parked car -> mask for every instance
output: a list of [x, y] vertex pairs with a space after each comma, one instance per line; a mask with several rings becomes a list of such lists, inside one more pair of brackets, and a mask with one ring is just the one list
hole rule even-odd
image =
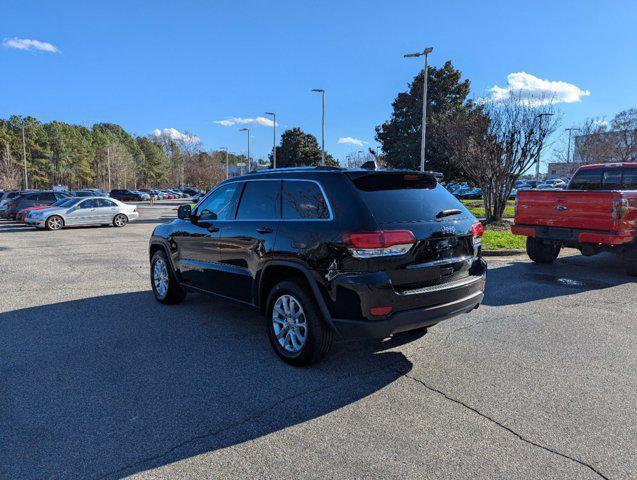
[[200, 192], [198, 189], [190, 187], [185, 187], [181, 189], [180, 190], [180, 191], [190, 197], [200, 194]]
[[16, 221], [21, 223], [25, 223], [27, 215], [31, 212], [44, 209], [61, 206], [66, 203], [71, 199], [76, 197], [66, 197], [56, 201], [50, 205], [45, 205], [33, 206], [25, 208], [19, 211], [16, 217]]
[[135, 201], [144, 201], [144, 196], [141, 192], [137, 192], [133, 190], [123, 189], [115, 189], [110, 191], [110, 197], [120, 201], [120, 202]]
[[5, 190], [0, 196], [0, 217], [4, 217], [3, 213], [9, 208], [5, 205], [11, 200], [23, 194], [32, 192], [32, 190]]
[[586, 256], [605, 251], [623, 254], [628, 274], [637, 275], [637, 163], [609, 163], [582, 166], [577, 171], [566, 190], [552, 191], [519, 191], [516, 204], [515, 225], [511, 228], [514, 234], [527, 236], [526, 249], [531, 260], [538, 263], [552, 263], [558, 256], [563, 247], [577, 248]]
[[462, 199], [481, 199], [483, 195], [482, 189], [478, 188], [472, 188], [470, 189], [461, 191], [460, 193], [456, 194], [456, 197]]
[[117, 227], [123, 227], [130, 221], [136, 220], [139, 216], [136, 205], [129, 205], [112, 198], [102, 197], [91, 197], [89, 198], [71, 198], [67, 202], [57, 206], [32, 212], [27, 215], [25, 222], [29, 225], [50, 230], [58, 230], [67, 226], [92, 225], [113, 225]]
[[348, 170], [326, 167], [305, 167], [261, 172], [224, 181], [208, 193], [194, 209], [189, 203], [179, 207], [177, 221], [156, 227], [149, 241], [151, 284], [155, 299], [166, 304], [182, 302], [188, 291], [208, 293], [251, 305], [266, 316], [269, 341], [279, 358], [294, 365], [305, 365], [317, 360], [327, 352], [334, 338], [385, 338], [401, 332], [425, 328], [456, 315], [472, 311], [482, 302], [486, 279], [486, 266], [481, 257], [482, 224], [430, 174], [411, 171], [382, 171]]
[[34, 191], [36, 192], [25, 193], [14, 198], [6, 204], [7, 208], [4, 213], [5, 217], [15, 221], [18, 212], [26, 208], [33, 206], [50, 205], [63, 198], [68, 198], [71, 196], [67, 193], [48, 191]]

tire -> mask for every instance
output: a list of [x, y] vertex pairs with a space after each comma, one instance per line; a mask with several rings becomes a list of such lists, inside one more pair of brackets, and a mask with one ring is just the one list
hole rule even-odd
[[46, 230], [59, 230], [63, 228], [64, 226], [64, 221], [61, 216], [54, 215], [46, 219], [45, 226]]
[[112, 222], [115, 227], [124, 227], [128, 222], [128, 218], [126, 215], [122, 214], [118, 214], [113, 218], [113, 222]]
[[[295, 280], [287, 280], [279, 283], [273, 288], [268, 297], [266, 313], [266, 325], [268, 337], [275, 352], [284, 362], [296, 366], [305, 366], [316, 362], [325, 356], [329, 350], [333, 341], [333, 331], [323, 320], [312, 294], [308, 289]], [[304, 322], [305, 326], [294, 327], [294, 316], [299, 313], [298, 306], [301, 312], [297, 319], [299, 325]]]
[[[164, 251], [159, 249], [152, 257], [150, 265], [150, 271], [151, 285], [154, 296], [157, 301], [163, 304], [177, 304], [185, 299], [187, 291], [181, 287], [173, 271], [170, 263]], [[165, 284], [162, 282], [165, 278]]]
[[545, 243], [542, 240], [531, 237], [527, 237], [526, 246], [526, 250], [529, 257], [533, 262], [543, 264], [549, 264], [553, 263], [560, 253], [561, 246], [557, 244]]
[[635, 246], [629, 247], [625, 250], [623, 254], [623, 258], [625, 265], [626, 272], [628, 275], [637, 277], [637, 245], [633, 245]]

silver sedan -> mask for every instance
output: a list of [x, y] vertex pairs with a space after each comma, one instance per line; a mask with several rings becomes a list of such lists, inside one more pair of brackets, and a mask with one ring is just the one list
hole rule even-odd
[[25, 219], [25, 224], [50, 230], [58, 230], [66, 226], [87, 225], [113, 225], [117, 227], [124, 227], [128, 222], [138, 218], [139, 214], [135, 205], [129, 205], [112, 198], [98, 197], [82, 197], [70, 199], [66, 202], [58, 206], [30, 212]]

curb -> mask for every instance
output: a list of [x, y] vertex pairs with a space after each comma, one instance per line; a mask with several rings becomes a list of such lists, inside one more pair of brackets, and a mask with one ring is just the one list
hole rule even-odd
[[525, 250], [519, 249], [515, 250], [483, 250], [482, 253], [483, 256], [488, 256], [496, 257], [505, 256], [513, 256], [523, 254], [525, 253]]

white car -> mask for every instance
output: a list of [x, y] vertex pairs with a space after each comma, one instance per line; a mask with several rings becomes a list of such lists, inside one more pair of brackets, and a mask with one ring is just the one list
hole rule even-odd
[[25, 219], [25, 224], [50, 230], [58, 230], [66, 226], [85, 225], [113, 225], [117, 227], [123, 227], [129, 222], [139, 218], [139, 214], [135, 205], [129, 205], [112, 198], [100, 197], [81, 197], [77, 198], [71, 198], [63, 204], [55, 207], [30, 212]]

